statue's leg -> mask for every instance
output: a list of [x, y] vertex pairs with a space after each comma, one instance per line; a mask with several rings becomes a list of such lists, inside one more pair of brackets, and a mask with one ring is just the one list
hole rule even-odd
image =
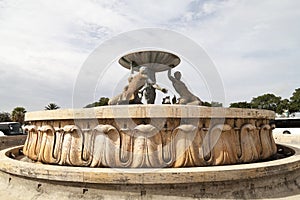
[[184, 105], [188, 103], [187, 99], [181, 97], [180, 99], [179, 97], [178, 104], [184, 104]]
[[188, 105], [201, 105], [201, 102], [197, 100], [195, 101], [193, 101], [186, 104]]
[[149, 86], [146, 88], [146, 92], [145, 97], [147, 101], [147, 104], [154, 104], [156, 96], [155, 88], [153, 86]]
[[189, 105], [202, 105], [202, 103], [200, 99], [197, 97], [195, 96], [187, 100], [186, 104]]
[[142, 104], [141, 99], [139, 96], [139, 91], [136, 91], [134, 94], [134, 99], [130, 100], [129, 103], [130, 104]]
[[114, 105], [118, 104], [121, 100], [122, 94], [120, 94], [114, 97], [109, 100], [108, 105]]

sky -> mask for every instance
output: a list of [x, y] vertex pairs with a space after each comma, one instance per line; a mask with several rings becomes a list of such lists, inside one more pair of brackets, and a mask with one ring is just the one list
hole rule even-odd
[[[30, 0], [0, 0], [0, 111], [10, 112], [17, 106], [25, 107], [27, 111], [43, 110], [45, 106], [52, 102], [63, 108], [73, 108], [73, 93], [78, 74], [89, 55], [104, 42], [123, 33], [144, 28], [159, 28], [174, 31], [189, 38], [202, 47], [213, 62], [222, 80], [225, 94], [224, 106], [228, 106], [231, 102], [250, 101], [254, 97], [267, 93], [272, 93], [283, 98], [289, 98], [295, 89], [300, 87], [300, 1], [296, 0], [168, 0], [161, 1], [147, 0], [140, 1], [136, 0], [42, 0], [38, 1]], [[114, 77], [118, 82], [128, 72], [115, 64], [111, 66], [119, 67]], [[112, 94], [104, 90], [96, 90], [95, 99]], [[201, 92], [194, 88], [195, 94], [205, 101], [210, 101], [209, 95], [201, 96]], [[177, 68], [182, 70], [183, 76], [191, 73], [183, 68]], [[194, 82], [192, 77], [185, 80]], [[85, 102], [82, 107], [91, 102]]]

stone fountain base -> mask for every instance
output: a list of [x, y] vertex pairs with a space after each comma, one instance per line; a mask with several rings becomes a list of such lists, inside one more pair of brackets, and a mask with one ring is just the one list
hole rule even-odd
[[276, 154], [276, 146], [272, 134], [272, 128], [269, 123], [274, 117], [274, 112], [265, 110], [225, 108], [214, 108], [198, 106], [170, 105], [131, 105], [121, 106], [106, 106], [88, 109], [43, 111], [26, 113], [26, 121], [32, 125], [27, 126], [28, 136], [24, 146], [24, 154], [34, 161], [50, 164], [96, 167], [137, 168], [163, 168], [196, 167], [248, 163], [266, 160]]
[[7, 149], [0, 151], [0, 199], [47, 199], [172, 199], [177, 200], [207, 198], [268, 198], [295, 197], [300, 194], [300, 149], [275, 144], [272, 134], [272, 128], [269, 123], [274, 117], [274, 113], [270, 111], [246, 109], [212, 108], [197, 106], [169, 105], [134, 105], [130, 106], [109, 106], [91, 109], [46, 111], [26, 113], [26, 121], [31, 124], [27, 127], [28, 136], [24, 145]]
[[300, 149], [293, 147], [289, 147], [278, 145], [278, 150], [277, 157], [285, 157], [285, 158], [264, 162], [248, 164], [207, 167], [177, 168], [151, 169], [122, 169], [100, 168], [61, 166], [42, 164], [31, 162], [22, 155], [22, 146], [7, 149], [0, 151], [0, 199], [10, 200], [43, 199], [139, 199], [176, 199], [222, 198], [276, 198], [285, 197], [296, 198], [300, 193]]

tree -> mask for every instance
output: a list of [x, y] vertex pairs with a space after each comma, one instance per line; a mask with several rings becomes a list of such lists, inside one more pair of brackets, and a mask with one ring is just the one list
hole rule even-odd
[[297, 112], [299, 112], [300, 110], [300, 88], [299, 88], [295, 89], [295, 90], [290, 98], [290, 113]]
[[22, 124], [24, 123], [24, 120], [26, 111], [24, 107], [17, 107], [12, 111], [11, 118], [12, 116], [12, 121], [18, 122]]
[[109, 98], [103, 97], [101, 97], [98, 102], [95, 102], [87, 105], [83, 108], [88, 108], [102, 106], [108, 105]]
[[205, 101], [201, 103], [203, 104], [202, 105], [204, 106], [211, 107], [211, 103]]
[[230, 106], [232, 108], [252, 108], [252, 107], [251, 103], [249, 103], [245, 101], [243, 102], [239, 102], [231, 103]]
[[1, 112], [0, 115], [0, 122], [10, 122], [11, 120], [10, 114], [6, 112]]
[[224, 105], [222, 103], [213, 101], [211, 103], [212, 108], [213, 107], [221, 107]]
[[279, 105], [281, 101], [281, 97], [277, 96], [276, 96], [273, 94], [266, 94], [256, 97], [254, 97], [251, 101], [252, 108], [264, 109], [276, 111], [277, 106]]
[[45, 105], [45, 110], [55, 110], [61, 108], [59, 106], [54, 103], [49, 103], [46, 107]]
[[210, 103], [205, 101], [201, 104], [204, 106], [211, 107], [221, 107], [224, 105], [222, 103], [213, 101]]
[[288, 111], [290, 111], [290, 101], [288, 99], [284, 99], [282, 100], [281, 100], [277, 106], [276, 111], [276, 113], [281, 114], [287, 110]]
[[103, 97], [102, 96], [99, 100], [99, 105], [97, 106], [103, 106], [108, 105], [109, 98]]

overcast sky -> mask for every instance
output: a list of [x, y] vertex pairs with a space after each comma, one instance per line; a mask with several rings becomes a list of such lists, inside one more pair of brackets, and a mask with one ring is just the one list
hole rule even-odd
[[[137, 0], [42, 0], [0, 0], [0, 111], [10, 112], [15, 106], [24, 106], [28, 111], [43, 110], [46, 105], [53, 102], [64, 108], [71, 108], [73, 88], [78, 74], [87, 57], [103, 42], [117, 35], [125, 32], [148, 27], [172, 30], [189, 37], [201, 46], [207, 53], [216, 66], [223, 81], [226, 96], [225, 105], [238, 101], [249, 101], [254, 97], [266, 93], [273, 93], [284, 98], [289, 98], [295, 89], [300, 87], [300, 1], [296, 0], [187, 0], [166, 0], [162, 1], [148, 0], [141, 1]], [[97, 91], [96, 98], [111, 95], [104, 92]], [[210, 100], [203, 98], [198, 94], [205, 102]], [[124, 72], [120, 70], [122, 77]]]

